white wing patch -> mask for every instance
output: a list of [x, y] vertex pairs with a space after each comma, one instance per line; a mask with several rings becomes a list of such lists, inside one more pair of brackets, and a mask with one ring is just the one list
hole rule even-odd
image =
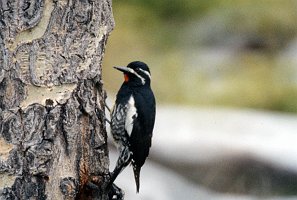
[[133, 128], [134, 119], [137, 117], [137, 110], [135, 106], [135, 102], [132, 94], [128, 102], [127, 107], [127, 113], [125, 123], [125, 128], [129, 136], [131, 136], [131, 135]]

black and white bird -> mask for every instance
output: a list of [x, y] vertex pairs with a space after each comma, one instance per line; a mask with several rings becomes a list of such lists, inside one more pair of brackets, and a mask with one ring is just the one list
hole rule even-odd
[[151, 146], [152, 135], [155, 121], [156, 105], [155, 98], [150, 86], [151, 82], [151, 75], [148, 67], [145, 63], [138, 61], [129, 63], [127, 67], [113, 67], [116, 69], [124, 73], [124, 81], [116, 97], [116, 101], [111, 116], [111, 133], [120, 153], [115, 169], [111, 174], [111, 180], [110, 184], [112, 184], [120, 172], [130, 163], [132, 164], [136, 185], [137, 194], [139, 191], [139, 182], [140, 170], [149, 154], [149, 150]]

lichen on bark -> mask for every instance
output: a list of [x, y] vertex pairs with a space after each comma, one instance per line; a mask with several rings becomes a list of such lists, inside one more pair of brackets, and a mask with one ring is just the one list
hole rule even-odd
[[[103, 188], [104, 183], [107, 178], [109, 165], [105, 127], [104, 104], [104, 94], [101, 78], [101, 65], [107, 38], [114, 25], [110, 0], [3, 0], [0, 3], [0, 145], [0, 179], [6, 184], [0, 183], [0, 199], [108, 199], [107, 195]], [[98, 191], [94, 192], [86, 186], [90, 183], [98, 186]]]

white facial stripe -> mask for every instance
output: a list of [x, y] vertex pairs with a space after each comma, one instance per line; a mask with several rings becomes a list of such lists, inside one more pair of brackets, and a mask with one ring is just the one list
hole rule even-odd
[[132, 73], [138, 77], [141, 81], [144, 86], [145, 83], [145, 79], [142, 77], [132, 69], [130, 68], [128, 68], [129, 72]]
[[151, 76], [149, 72], [144, 70], [140, 68], [139, 69], [139, 70], [146, 74], [151, 80]]

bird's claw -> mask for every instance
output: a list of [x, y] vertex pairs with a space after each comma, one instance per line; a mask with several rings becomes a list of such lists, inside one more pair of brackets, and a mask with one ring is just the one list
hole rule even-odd
[[109, 200], [124, 200], [124, 191], [122, 190], [114, 184], [112, 184], [112, 186], [108, 194], [109, 198]]

